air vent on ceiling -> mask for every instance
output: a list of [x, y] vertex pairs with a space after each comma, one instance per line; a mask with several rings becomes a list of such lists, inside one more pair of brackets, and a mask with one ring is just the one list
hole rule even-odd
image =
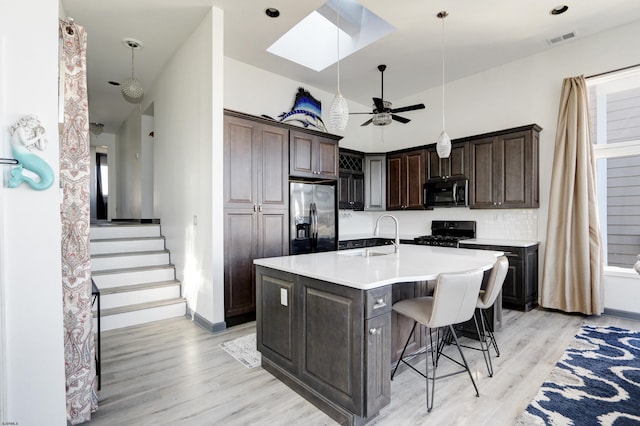
[[547, 41], [549, 45], [553, 45], [561, 42], [575, 38], [577, 35], [575, 31], [573, 31], [559, 36], [548, 39], [547, 40]]

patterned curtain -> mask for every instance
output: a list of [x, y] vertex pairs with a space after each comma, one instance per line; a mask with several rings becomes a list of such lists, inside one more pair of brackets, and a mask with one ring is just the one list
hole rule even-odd
[[90, 212], [89, 196], [90, 162], [88, 104], [86, 78], [86, 32], [80, 25], [60, 21], [61, 55], [64, 62], [64, 92], [64, 119], [60, 139], [60, 180], [63, 187], [63, 197], [61, 208], [63, 312], [64, 322], [67, 418], [72, 425], [90, 421], [92, 411], [97, 410], [97, 390], [92, 311], [91, 276], [89, 246]]

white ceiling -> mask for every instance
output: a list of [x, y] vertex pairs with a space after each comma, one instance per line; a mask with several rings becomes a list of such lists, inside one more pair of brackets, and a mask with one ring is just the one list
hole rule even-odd
[[[385, 76], [385, 100], [393, 101], [438, 85], [441, 81], [441, 51], [442, 21], [435, 16], [442, 9], [451, 13], [445, 22], [446, 56], [446, 80], [450, 81], [551, 48], [546, 39], [575, 31], [578, 40], [608, 29], [634, 22], [640, 23], [640, 0], [360, 0], [361, 4], [394, 26], [396, 31], [340, 62], [341, 91], [346, 98], [365, 105], [371, 104], [371, 97], [380, 95], [380, 76], [377, 66], [384, 63], [388, 66]], [[269, 46], [301, 19], [324, 4], [325, 0], [61, 0], [66, 13], [88, 31], [87, 65], [90, 121], [105, 123], [105, 131], [114, 133], [136, 105], [128, 103], [121, 97], [119, 88], [108, 84], [109, 80], [121, 81], [130, 75], [131, 50], [122, 44], [122, 38], [133, 38], [142, 42], [145, 48], [135, 51], [135, 76], [147, 87], [151, 86], [163, 66], [206, 14], [211, 4], [225, 11], [225, 55], [235, 59], [329, 92], [336, 92], [336, 65], [331, 66], [320, 72], [313, 71], [266, 52]], [[569, 9], [564, 15], [552, 16], [549, 10], [561, 4], [569, 5]], [[276, 19], [268, 18], [264, 12], [267, 7], [279, 8], [281, 15]], [[639, 61], [630, 57], [630, 64]]]

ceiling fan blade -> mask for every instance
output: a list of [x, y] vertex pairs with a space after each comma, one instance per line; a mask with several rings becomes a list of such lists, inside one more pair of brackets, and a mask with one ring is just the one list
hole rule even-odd
[[370, 124], [373, 120], [373, 118], [372, 118], [368, 120], [362, 124], [361, 125], [361, 126], [365, 126]]
[[395, 120], [404, 124], [405, 124], [411, 121], [412, 120], [393, 114], [391, 116], [393, 120]]
[[349, 115], [354, 115], [365, 114], [370, 115], [375, 113], [372, 112], [349, 112]]
[[417, 104], [409, 106], [392, 109], [391, 110], [392, 113], [411, 111], [425, 108], [425, 105], [421, 103], [422, 104]]
[[375, 98], [374, 96], [373, 100], [375, 108], [377, 112], [384, 112], [384, 104], [382, 99], [380, 98]]

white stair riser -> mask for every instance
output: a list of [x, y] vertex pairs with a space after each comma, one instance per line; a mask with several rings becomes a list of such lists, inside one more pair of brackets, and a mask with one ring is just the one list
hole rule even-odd
[[94, 274], [92, 277], [99, 289], [139, 284], [175, 280], [174, 268], [163, 268], [161, 269], [150, 269], [146, 270], [116, 273], [101, 275]]
[[102, 254], [121, 253], [145, 251], [150, 251], [165, 250], [165, 243], [163, 238], [153, 238], [155, 239], [129, 240], [124, 239], [120, 241], [92, 241], [90, 244], [90, 254], [93, 255]]
[[177, 298], [180, 297], [180, 287], [176, 283], [176, 285], [140, 290], [101, 295], [101, 309], [108, 309], [128, 305], [144, 303], [161, 300]]
[[111, 238], [128, 238], [151, 237], [157, 237], [161, 235], [160, 230], [160, 225], [154, 224], [148, 225], [124, 225], [92, 226], [90, 229], [90, 239], [93, 240]]
[[[184, 316], [186, 312], [186, 302], [173, 304], [136, 311], [127, 312], [113, 315], [103, 316], [101, 319], [101, 330], [102, 332], [121, 328], [174, 317]], [[94, 318], [94, 324], [97, 328], [97, 323]]]
[[165, 252], [155, 253], [133, 255], [129, 255], [119, 256], [115, 255], [107, 257], [91, 258], [91, 267], [92, 271], [101, 271], [115, 269], [164, 265], [170, 264], [169, 253]]

